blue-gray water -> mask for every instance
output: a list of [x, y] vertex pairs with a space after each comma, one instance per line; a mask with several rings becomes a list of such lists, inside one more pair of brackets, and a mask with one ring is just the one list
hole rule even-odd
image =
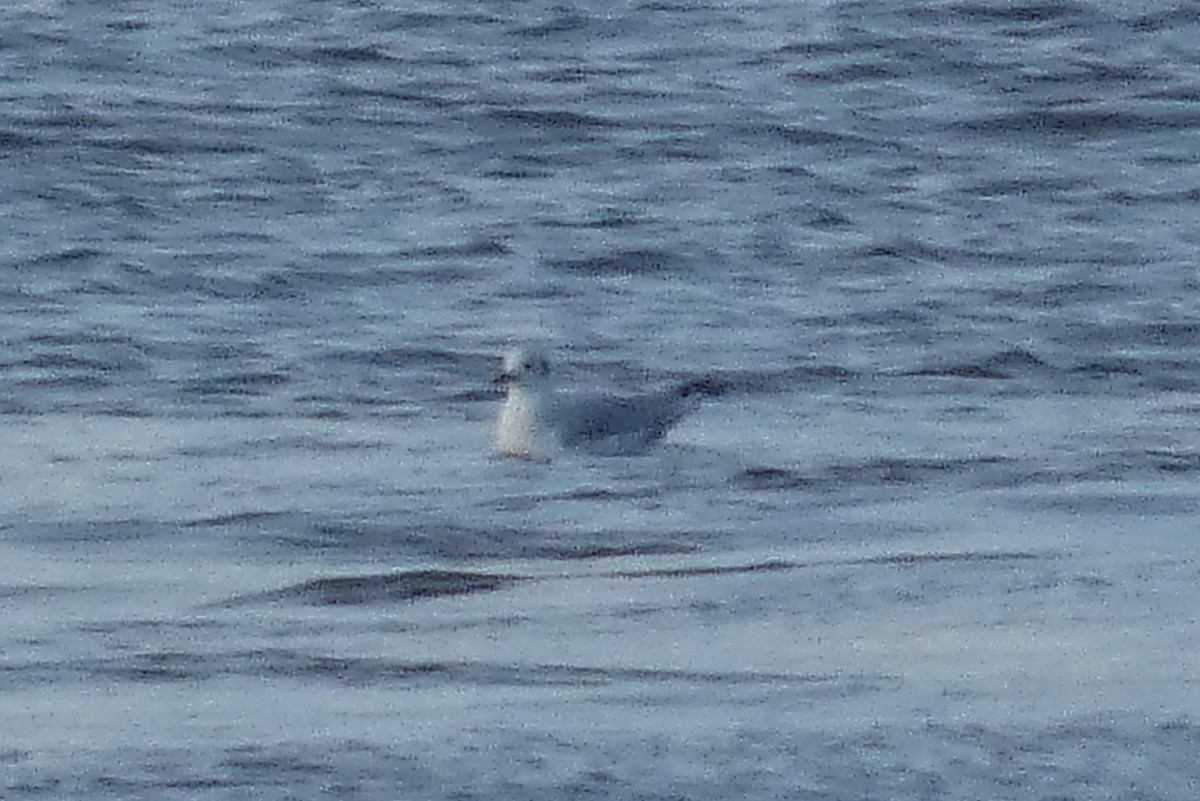
[[[531, 2], [95, 2], [23, 0], [0, 10], [0, 409], [6, 456], [0, 470], [0, 798], [449, 798], [1194, 799], [1198, 791], [1200, 419], [1200, 11], [1190, 2], [621, 2], [604, 5]], [[511, 341], [549, 340], [570, 380], [618, 390], [712, 374], [728, 388], [643, 457], [508, 461], [489, 453], [497, 398], [487, 380]]]

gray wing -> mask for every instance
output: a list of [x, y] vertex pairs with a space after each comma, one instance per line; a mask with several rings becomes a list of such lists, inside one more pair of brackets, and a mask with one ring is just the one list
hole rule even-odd
[[570, 447], [598, 448], [620, 452], [632, 452], [648, 446], [665, 435], [693, 406], [689, 395], [677, 388], [657, 393], [632, 397], [601, 396], [579, 400], [565, 400], [557, 404], [554, 411], [555, 423], [561, 442]]

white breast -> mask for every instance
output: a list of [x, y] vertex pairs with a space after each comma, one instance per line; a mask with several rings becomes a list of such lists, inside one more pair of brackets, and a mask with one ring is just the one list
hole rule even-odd
[[524, 392], [517, 388], [510, 388], [506, 402], [501, 412], [497, 427], [496, 444], [497, 451], [503, 455], [516, 457], [527, 458], [534, 454], [536, 418], [537, 411], [536, 403], [529, 393]]

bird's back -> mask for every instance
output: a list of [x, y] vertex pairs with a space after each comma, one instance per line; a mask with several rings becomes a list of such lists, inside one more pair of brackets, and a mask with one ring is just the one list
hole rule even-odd
[[607, 454], [628, 454], [643, 450], [664, 436], [694, 405], [689, 397], [676, 389], [666, 391], [633, 397], [606, 396], [577, 400], [564, 399], [559, 401], [554, 412], [560, 441], [567, 446]]

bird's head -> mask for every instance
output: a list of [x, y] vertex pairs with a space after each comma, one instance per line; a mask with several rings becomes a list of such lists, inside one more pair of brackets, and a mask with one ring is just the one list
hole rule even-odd
[[529, 348], [518, 348], [509, 352], [505, 357], [502, 370], [496, 380], [499, 385], [506, 386], [520, 385], [529, 386], [545, 382], [550, 373], [550, 367], [549, 360], [539, 351]]

